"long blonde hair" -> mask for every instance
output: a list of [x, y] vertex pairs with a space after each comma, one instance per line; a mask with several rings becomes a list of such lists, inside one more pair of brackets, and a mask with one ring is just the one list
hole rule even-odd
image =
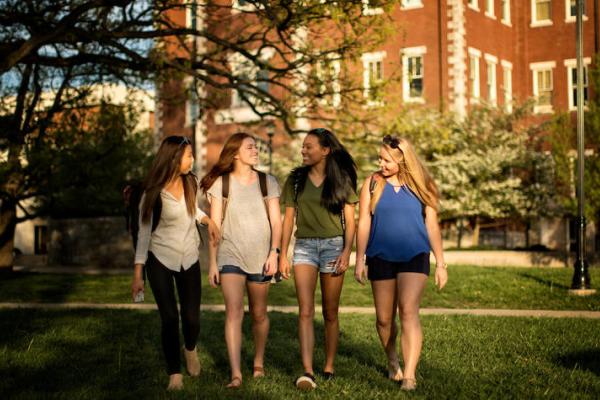
[[[397, 138], [388, 136], [382, 145], [395, 162], [399, 165], [398, 178], [401, 182], [407, 185], [410, 189], [424, 205], [429, 206], [438, 211], [438, 189], [433, 179], [428, 171], [417, 155], [411, 143], [406, 138]], [[374, 213], [376, 206], [380, 199], [385, 187], [385, 179], [381, 177], [376, 182], [375, 188], [371, 197], [370, 206], [371, 213]], [[375, 175], [370, 179], [376, 179]]]

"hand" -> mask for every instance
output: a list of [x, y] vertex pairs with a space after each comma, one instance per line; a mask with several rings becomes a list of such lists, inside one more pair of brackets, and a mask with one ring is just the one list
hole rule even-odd
[[213, 288], [217, 288], [220, 283], [220, 274], [216, 265], [209, 267], [208, 276], [209, 283]]
[[448, 280], [448, 273], [446, 268], [436, 266], [435, 273], [435, 283], [438, 287], [441, 290], [446, 284]]
[[143, 292], [144, 290], [144, 282], [142, 278], [137, 276], [134, 276], [131, 286], [132, 295], [132, 299], [135, 300], [136, 295], [141, 291]]
[[356, 281], [362, 285], [364, 285], [366, 281], [366, 272], [365, 263], [364, 259], [357, 259], [354, 274]]
[[334, 267], [335, 265], [335, 270], [334, 275], [340, 275], [344, 273], [347, 269], [349, 265], [350, 251], [351, 250], [343, 250], [342, 252], [332, 264]]
[[209, 236], [209, 240], [212, 245], [217, 246], [220, 240], [220, 230], [212, 219], [208, 218], [207, 225], [207, 227]]
[[282, 254], [280, 258], [279, 259], [279, 271], [284, 279], [289, 279], [290, 275], [290, 266], [287, 257]]
[[273, 275], [277, 272], [278, 266], [277, 253], [273, 251], [270, 251], [269, 255], [265, 263], [263, 271], [264, 275], [268, 276], [272, 276]]

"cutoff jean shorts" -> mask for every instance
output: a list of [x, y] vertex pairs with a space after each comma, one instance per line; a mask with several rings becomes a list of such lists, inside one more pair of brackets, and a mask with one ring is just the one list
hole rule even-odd
[[298, 238], [295, 244], [293, 258], [293, 265], [306, 264], [314, 266], [318, 269], [320, 273], [335, 273], [335, 267], [333, 264], [343, 251], [343, 236], [337, 236], [329, 238]]

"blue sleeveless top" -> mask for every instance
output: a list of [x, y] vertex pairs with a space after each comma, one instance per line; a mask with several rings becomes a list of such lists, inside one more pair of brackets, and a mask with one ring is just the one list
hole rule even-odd
[[396, 262], [403, 262], [408, 261], [420, 253], [430, 253], [430, 247], [429, 240], [423, 217], [423, 205], [416, 195], [404, 184], [396, 194], [393, 186], [386, 182], [382, 195], [376, 207], [371, 222], [371, 230], [366, 252], [367, 257], [377, 257], [387, 261]]

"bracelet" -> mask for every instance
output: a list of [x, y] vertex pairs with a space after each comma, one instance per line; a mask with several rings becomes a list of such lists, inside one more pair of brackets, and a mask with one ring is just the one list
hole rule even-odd
[[275, 253], [279, 255], [281, 251], [280, 250], [279, 248], [275, 247], [274, 247], [269, 250], [272, 252], [277, 252]]
[[442, 268], [447, 270], [448, 269], [448, 265], [445, 263], [441, 265], [436, 264], [436, 268]]

